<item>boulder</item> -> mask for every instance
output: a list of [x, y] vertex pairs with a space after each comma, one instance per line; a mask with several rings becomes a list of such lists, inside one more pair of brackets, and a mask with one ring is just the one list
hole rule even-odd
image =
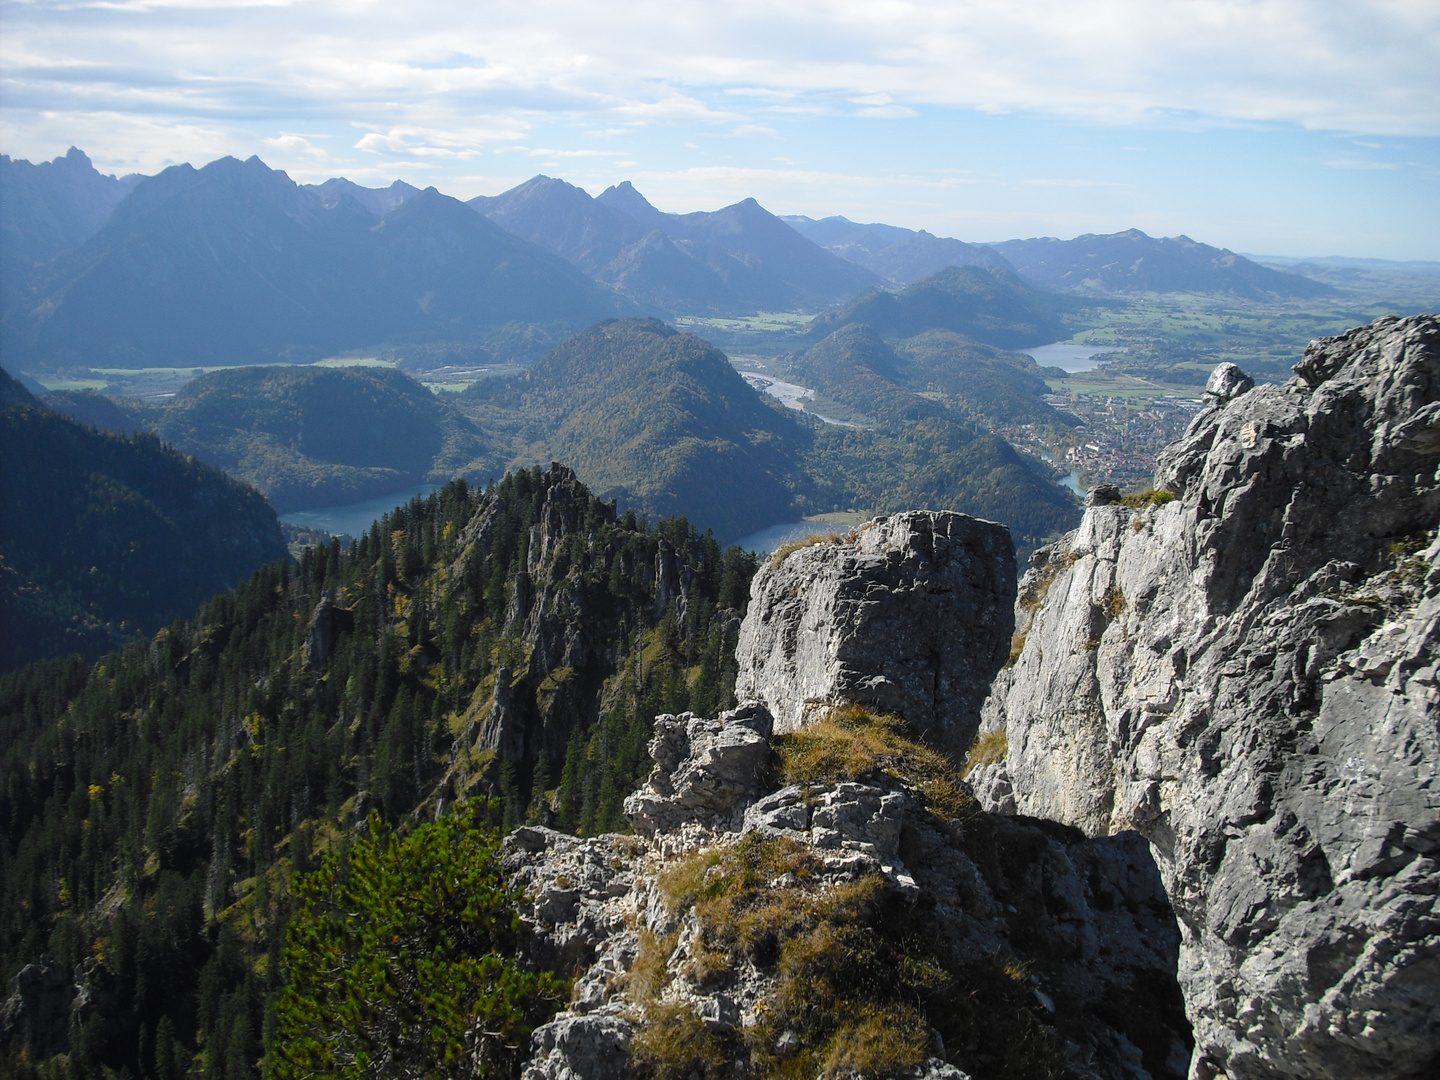
[[761, 569], [753, 581], [749, 610], [740, 630], [736, 695], [764, 702], [774, 717], [777, 732], [794, 730], [839, 704], [854, 703], [900, 716], [929, 741], [960, 759], [972, 741], [989, 684], [1009, 653], [1016, 571], [1013, 545], [1007, 527], [958, 513], [913, 511], [874, 520], [860, 528], [854, 538], [806, 546]]
[[735, 827], [749, 805], [763, 789], [772, 756], [768, 740], [774, 725], [768, 709], [756, 702], [749, 702], [713, 721], [690, 714], [656, 716], [649, 752], [655, 764], [644, 787], [625, 799], [624, 812], [637, 831], [648, 836], [692, 823], [723, 831]]

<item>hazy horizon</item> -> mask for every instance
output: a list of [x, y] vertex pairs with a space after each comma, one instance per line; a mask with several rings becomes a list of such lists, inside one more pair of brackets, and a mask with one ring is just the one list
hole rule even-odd
[[714, 209], [752, 195], [774, 213], [879, 221], [971, 241], [1140, 230], [1156, 236], [1185, 235], [1238, 253], [1440, 261], [1440, 8], [1421, 0], [1390, 0], [1361, 7], [1325, 0], [1207, 0], [1158, 4], [1129, 0], [929, 5], [822, 0], [793, 4], [639, 3], [616, 9], [566, 0], [522, 7], [437, 0], [395, 7], [283, 0], [39, 0], [0, 8], [0, 151], [37, 162], [79, 145], [103, 172], [152, 174], [172, 163], [256, 154], [302, 183], [342, 176], [371, 187], [399, 178], [462, 198], [499, 193], [541, 171], [595, 192], [627, 178], [663, 211]]

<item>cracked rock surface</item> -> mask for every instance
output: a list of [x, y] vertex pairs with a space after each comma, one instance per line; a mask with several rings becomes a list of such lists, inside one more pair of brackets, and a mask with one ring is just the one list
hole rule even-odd
[[1007, 756], [970, 776], [977, 794], [989, 809], [1065, 822], [1096, 838], [1133, 828], [1149, 839], [1182, 931], [1178, 976], [1196, 1035], [1193, 1076], [1359, 1078], [1440, 1076], [1440, 776], [1440, 709], [1440, 540], [1440, 318], [1389, 319], [1310, 345], [1288, 384], [1253, 387], [1232, 364], [1215, 372], [1203, 412], [1160, 458], [1154, 485], [1175, 498], [1145, 506], [1090, 505], [1077, 532], [1034, 555], [1016, 609], [1024, 646], [985, 706], [983, 731], [1005, 731]]
[[740, 630], [736, 698], [763, 701], [774, 717], [777, 732], [794, 730], [838, 703], [851, 702], [901, 716], [933, 744], [960, 760], [973, 738], [992, 676], [1008, 655], [1016, 574], [1013, 545], [1006, 526], [952, 512], [910, 511], [862, 525], [854, 539], [811, 545], [789, 553], [776, 567], [763, 566], [753, 581], [749, 610]]

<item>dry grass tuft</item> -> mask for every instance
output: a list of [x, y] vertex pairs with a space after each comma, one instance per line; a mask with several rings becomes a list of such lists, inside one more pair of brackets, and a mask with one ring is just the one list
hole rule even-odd
[[1023, 652], [1025, 644], [1027, 640], [1027, 632], [1021, 632], [1013, 635], [1009, 656], [1005, 666], [1007, 668], [1013, 667], [1018, 661]]
[[647, 1011], [646, 1017], [630, 1044], [631, 1059], [639, 1074], [651, 1080], [716, 1080], [733, 1075], [733, 1061], [737, 1055], [739, 1039], [733, 1034], [709, 1031], [691, 1005], [667, 1001]]
[[[890, 1076], [915, 1067], [925, 1060], [931, 1024], [916, 1003], [948, 986], [948, 975], [919, 939], [908, 935], [903, 900], [890, 892], [877, 874], [855, 882], [821, 886], [822, 862], [809, 847], [784, 839], [766, 839], [751, 835], [732, 846], [699, 853], [671, 870], [661, 883], [676, 912], [691, 909], [701, 930], [695, 962], [721, 984], [745, 963], [774, 975], [777, 989], [766, 999], [763, 1017], [731, 1051], [749, 1057], [750, 1075], [761, 1077]], [[687, 1066], [706, 1075], [707, 1046], [682, 1010], [648, 1012], [636, 1061], [657, 1077], [680, 1077]], [[783, 1052], [776, 1048], [786, 1030], [798, 1035], [798, 1044]], [[791, 884], [771, 886], [788, 873]]]
[[1112, 620], [1121, 616], [1128, 607], [1127, 601], [1119, 587], [1112, 585], [1107, 589], [1103, 599], [1103, 607], [1108, 617]]
[[[824, 544], [837, 544], [845, 542], [847, 538], [839, 533], [833, 532], [813, 534], [804, 538], [784, 543], [774, 551], [771, 557], [769, 565], [772, 571], [778, 568], [789, 555], [796, 551], [809, 547]], [[855, 534], [852, 529], [849, 537], [853, 539]]]
[[678, 942], [678, 932], [659, 937], [647, 929], [642, 929], [639, 938], [639, 945], [636, 958], [630, 970], [624, 977], [624, 987], [627, 999], [635, 1006], [645, 1007], [654, 1002], [668, 985], [672, 977], [669, 967], [669, 960]]
[[966, 778], [975, 768], [985, 765], [994, 764], [1004, 760], [1008, 752], [1008, 738], [1005, 730], [1001, 729], [978, 735], [968, 752], [966, 762], [961, 775]]
[[1142, 492], [1124, 495], [1121, 499], [1121, 505], [1130, 508], [1143, 508], [1151, 506], [1159, 506], [1174, 501], [1176, 497], [1173, 492], [1166, 490], [1147, 489]]
[[896, 717], [873, 713], [860, 706], [848, 705], [831, 709], [825, 718], [776, 740], [783, 778], [787, 784], [817, 784], [873, 779], [884, 772], [908, 785], [926, 808], [948, 820], [970, 815], [977, 805], [965, 791], [953, 764], [945, 755], [911, 737], [908, 725]]

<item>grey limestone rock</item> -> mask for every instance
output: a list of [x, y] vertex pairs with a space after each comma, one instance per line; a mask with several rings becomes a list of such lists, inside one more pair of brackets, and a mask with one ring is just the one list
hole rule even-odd
[[1109, 484], [1101, 484], [1089, 491], [1085, 499], [1085, 506], [1098, 506], [1119, 503], [1122, 497], [1121, 491], [1117, 486]]
[[[1000, 957], [1019, 953], [1034, 970], [1024, 989], [1032, 1012], [1046, 1025], [1064, 1020], [1066, 1058], [1073, 1076], [1122, 1080], [1180, 1079], [1189, 1057], [1189, 1037], [1174, 976], [1180, 937], [1147, 845], [1133, 833], [1091, 840], [1075, 829], [982, 814], [951, 823], [929, 814], [901, 781], [882, 773], [871, 782], [793, 785], [769, 791], [764, 780], [732, 786], [724, 798], [695, 800], [696, 790], [717, 791], [711, 767], [720, 732], [769, 730], [766, 715], [752, 704], [717, 722], [694, 717], [667, 718], [651, 749], [657, 763], [644, 804], [648, 821], [668, 823], [647, 836], [576, 838], [533, 825], [517, 829], [506, 841], [505, 867], [515, 883], [530, 899], [531, 956], [540, 964], [579, 973], [569, 1008], [536, 1032], [526, 1080], [604, 1080], [626, 1074], [628, 1043], [644, 1007], [627, 998], [627, 976], [640, 952], [642, 934], [673, 942], [663, 1000], [689, 1007], [711, 1030], [753, 1030], [777, 984], [773, 961], [746, 957], [724, 972], [701, 963], [701, 929], [692, 910], [673, 910], [660, 884], [667, 870], [702, 848], [739, 843], [747, 832], [786, 838], [809, 848], [819, 866], [813, 877], [783, 873], [767, 884], [822, 903], [828, 890], [879, 874], [898, 903], [894, 911], [914, 932], [950, 952], [958, 972], [989, 972]], [[952, 1047], [951, 1059], [980, 1076], [999, 1068], [1007, 1047], [981, 1041]], [[967, 1074], [937, 1055], [911, 1077], [954, 1080]]]
[[1237, 370], [1215, 371], [1204, 411], [1160, 458], [1154, 485], [1175, 500], [1145, 507], [1091, 506], [1075, 534], [1035, 555], [1017, 607], [1025, 645], [985, 706], [984, 731], [1006, 731], [1007, 758], [972, 774], [974, 789], [990, 808], [1068, 823], [1095, 837], [1134, 828], [1149, 839], [1183, 932], [1178, 973], [1196, 1038], [1193, 1077], [1430, 1077], [1440, 1072], [1440, 722], [1440, 543], [1430, 543], [1440, 509], [1440, 318], [1425, 316], [1377, 323], [1311, 345], [1290, 383], [1250, 387]]
[[1225, 362], [1216, 366], [1207, 381], [1204, 393], [1205, 402], [1213, 406], [1222, 405], [1254, 387], [1254, 381], [1233, 363]]
[[522, 1080], [629, 1080], [632, 1074], [628, 1050], [634, 1026], [618, 1007], [585, 1014], [563, 1013], [534, 1032], [532, 1046], [535, 1054], [522, 1073]]
[[775, 718], [776, 731], [794, 730], [834, 705], [849, 702], [900, 715], [934, 744], [960, 758], [971, 743], [988, 686], [1008, 654], [1012, 629], [1015, 568], [1013, 545], [1005, 526], [956, 513], [912, 511], [869, 522], [850, 540], [808, 546], [792, 552], [775, 567], [763, 567], [753, 580], [750, 607], [740, 630], [736, 695], [763, 701]]
[[649, 752], [655, 764], [645, 786], [625, 800], [624, 813], [638, 831], [648, 835], [660, 831], [672, 831], [688, 821], [720, 830], [733, 828], [765, 784], [771, 753], [768, 740], [774, 724], [764, 704], [749, 702], [710, 721], [690, 713], [656, 716]]

